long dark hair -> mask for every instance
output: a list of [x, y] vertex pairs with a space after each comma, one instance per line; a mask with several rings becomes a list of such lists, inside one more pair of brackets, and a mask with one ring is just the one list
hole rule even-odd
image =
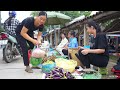
[[96, 33], [101, 33], [101, 29], [99, 25], [98, 26], [98, 22], [97, 24], [94, 20], [90, 20], [86, 23], [88, 27], [89, 27], [93, 26], [96, 30]]

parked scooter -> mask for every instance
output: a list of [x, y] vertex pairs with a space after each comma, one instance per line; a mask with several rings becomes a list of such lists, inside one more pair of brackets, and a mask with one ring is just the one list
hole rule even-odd
[[18, 43], [17, 42], [16, 38], [12, 36], [7, 34], [8, 33], [2, 32], [2, 35], [7, 36], [5, 37], [7, 41], [3, 48], [3, 60], [4, 58], [5, 62], [9, 63], [12, 62], [12, 61], [16, 56], [21, 55], [22, 57], [21, 49]]

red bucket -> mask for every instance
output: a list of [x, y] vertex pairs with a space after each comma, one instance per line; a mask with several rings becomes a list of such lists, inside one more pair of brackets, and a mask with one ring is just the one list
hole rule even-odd
[[31, 50], [28, 50], [28, 59], [30, 63], [31, 54]]

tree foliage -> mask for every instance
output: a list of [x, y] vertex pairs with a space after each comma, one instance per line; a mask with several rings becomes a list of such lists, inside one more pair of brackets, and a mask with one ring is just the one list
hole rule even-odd
[[[82, 15], [89, 16], [91, 12], [92, 11], [56, 11], [54, 12], [59, 12], [69, 16], [73, 19], [78, 17]], [[32, 11], [31, 14], [31, 16], [37, 16], [39, 12], [40, 11]]]

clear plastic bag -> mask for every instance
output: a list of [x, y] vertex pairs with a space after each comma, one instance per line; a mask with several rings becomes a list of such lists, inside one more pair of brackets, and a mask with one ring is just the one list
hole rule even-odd
[[33, 49], [31, 57], [37, 58], [41, 58], [45, 57], [45, 51], [41, 50], [38, 45]]

